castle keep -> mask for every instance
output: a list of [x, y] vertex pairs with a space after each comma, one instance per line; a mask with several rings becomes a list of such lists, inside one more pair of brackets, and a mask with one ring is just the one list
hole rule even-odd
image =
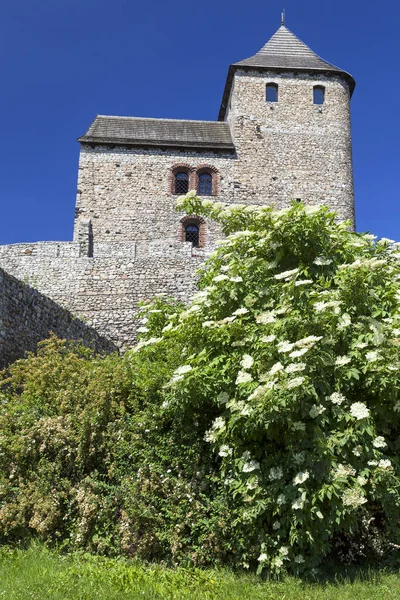
[[222, 234], [216, 224], [197, 217], [179, 214], [175, 210], [176, 197], [192, 189], [217, 201], [246, 204], [266, 204], [281, 208], [294, 198], [309, 204], [327, 204], [343, 218], [354, 220], [354, 213], [350, 113], [350, 100], [355, 84], [351, 75], [320, 58], [283, 25], [254, 56], [230, 66], [218, 118], [215, 122], [108, 116], [98, 116], [79, 140], [81, 146], [73, 241], [0, 246], [0, 266], [8, 274], [23, 281], [83, 321], [122, 350], [134, 342], [136, 325], [134, 319], [137, 302], [162, 293], [187, 301], [195, 290], [194, 271]]

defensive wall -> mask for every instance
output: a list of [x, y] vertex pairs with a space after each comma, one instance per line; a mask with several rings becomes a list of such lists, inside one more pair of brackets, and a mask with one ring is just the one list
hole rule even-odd
[[[11, 295], [9, 282], [13, 282], [16, 290], [21, 286], [22, 297], [9, 313], [6, 330], [10, 347], [15, 343], [20, 318], [17, 309], [24, 315], [26, 329], [29, 323], [30, 313], [24, 313], [24, 303], [28, 302], [33, 288], [38, 289], [38, 297], [48, 296], [48, 312], [52, 306], [56, 315], [69, 313], [108, 340], [112, 347], [123, 351], [132, 346], [136, 338], [138, 302], [149, 299], [161, 293], [187, 302], [196, 290], [195, 271], [204, 259], [204, 252], [185, 242], [158, 240], [152, 244], [136, 242], [124, 243], [98, 243], [91, 249], [90, 238], [81, 237], [79, 242], [43, 242], [0, 246], [0, 265], [7, 273], [2, 272], [7, 283], [6, 292], [7, 298]], [[48, 314], [49, 326], [57, 335], [71, 337], [60, 327], [50, 327], [52, 322]], [[30, 335], [25, 332], [16, 354], [20, 352]], [[31, 321], [32, 339], [36, 336], [36, 327]], [[23, 349], [32, 349], [32, 343]]]
[[0, 269], [0, 369], [19, 358], [23, 357], [27, 351], [36, 351], [37, 342], [50, 336], [51, 331], [61, 338], [80, 341], [99, 352], [109, 353], [117, 350], [116, 346], [89, 326], [73, 316], [70, 312], [59, 306], [53, 301], [25, 283], [7, 274], [4, 270]]

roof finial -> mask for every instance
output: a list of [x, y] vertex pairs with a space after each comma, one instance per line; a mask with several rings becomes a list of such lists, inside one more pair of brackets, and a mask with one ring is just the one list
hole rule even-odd
[[285, 10], [284, 8], [281, 14], [281, 25], [284, 26], [285, 24]]

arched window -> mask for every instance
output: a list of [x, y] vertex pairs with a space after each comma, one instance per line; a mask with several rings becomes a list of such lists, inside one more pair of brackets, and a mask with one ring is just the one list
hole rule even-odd
[[187, 172], [182, 171], [175, 173], [175, 177], [174, 192], [176, 194], [185, 194], [188, 192], [189, 188], [189, 176]]
[[314, 86], [313, 91], [313, 103], [316, 105], [320, 105], [324, 104], [325, 96], [325, 88], [322, 86]]
[[268, 83], [266, 86], [266, 101], [269, 102], [278, 102], [278, 85], [274, 83]]
[[213, 189], [213, 183], [212, 176], [209, 172], [204, 172], [199, 174], [198, 181], [198, 191], [199, 195], [212, 195]]
[[194, 223], [189, 223], [184, 226], [185, 240], [187, 242], [191, 242], [194, 247], [199, 247], [200, 237], [200, 228], [198, 224]]

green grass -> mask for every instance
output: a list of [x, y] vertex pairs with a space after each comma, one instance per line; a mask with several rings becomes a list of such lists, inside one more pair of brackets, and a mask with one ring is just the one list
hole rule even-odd
[[78, 554], [62, 555], [47, 550], [41, 546], [33, 546], [28, 551], [0, 549], [0, 599], [13, 600], [132, 600], [136, 599], [157, 600], [212, 600], [216, 599], [233, 600], [239, 599], [252, 600], [375, 600], [400, 599], [400, 575], [385, 573], [372, 572], [352, 582], [343, 578], [331, 583], [305, 583], [298, 579], [288, 578], [281, 582], [263, 582], [255, 576], [244, 574], [235, 574], [227, 570], [178, 569], [172, 570], [157, 566], [145, 566], [130, 562]]

